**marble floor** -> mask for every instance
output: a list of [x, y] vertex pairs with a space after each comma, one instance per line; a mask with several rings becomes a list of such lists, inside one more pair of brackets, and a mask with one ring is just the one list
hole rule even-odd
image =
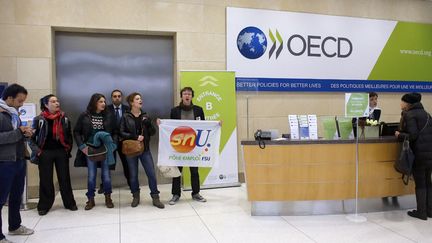
[[[91, 243], [102, 242], [106, 243], [115, 242], [129, 243], [136, 242], [197, 242], [201, 243], [208, 242], [309, 242], [387, 242], [391, 243], [404, 242], [432, 242], [432, 220], [422, 221], [408, 217], [405, 211], [392, 211], [362, 214], [368, 219], [364, 223], [355, 223], [347, 220], [345, 215], [301, 216], [250, 216], [250, 204], [247, 200], [245, 184], [240, 187], [205, 190], [201, 193], [209, 202], [203, 203], [192, 201], [189, 192], [184, 192], [180, 201], [174, 206], [166, 205], [166, 209], [159, 209], [152, 206], [147, 187], [141, 187], [141, 204], [135, 208], [130, 207], [131, 195], [127, 188], [115, 189], [112, 196], [115, 205], [114, 209], [107, 209], [104, 205], [104, 198], [100, 194], [96, 198], [96, 207], [88, 212], [83, 209], [86, 201], [85, 191], [77, 189], [74, 193], [80, 210], [73, 212], [63, 209], [60, 194], [56, 198], [55, 204], [47, 215], [40, 217], [35, 209], [22, 212], [23, 224], [35, 230], [35, 234], [27, 237], [21, 236], [6, 236], [12, 242], [41, 242], [66, 243], [87, 242]], [[165, 204], [170, 198], [170, 185], [160, 185], [161, 199]], [[3, 210], [3, 232], [7, 232], [7, 206]]]

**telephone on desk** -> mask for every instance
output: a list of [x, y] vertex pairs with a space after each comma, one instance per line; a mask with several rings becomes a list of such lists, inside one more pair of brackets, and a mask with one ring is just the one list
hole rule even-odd
[[269, 131], [263, 131], [260, 129], [259, 129], [255, 132], [254, 136], [256, 141], [258, 141], [258, 144], [261, 149], [263, 149], [265, 148], [265, 144], [264, 140], [271, 140], [271, 132]]
[[254, 136], [256, 141], [257, 140], [271, 140], [271, 132], [269, 131], [263, 131], [260, 129], [259, 129], [255, 132]]

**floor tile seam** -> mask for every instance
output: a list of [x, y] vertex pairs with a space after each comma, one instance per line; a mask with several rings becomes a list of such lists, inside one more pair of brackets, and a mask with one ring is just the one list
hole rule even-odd
[[282, 219], [284, 221], [291, 226], [296, 230], [305, 236], [309, 239], [316, 243], [319, 242], [317, 241], [311, 236], [307, 234], [293, 224], [288, 221], [285, 217], [280, 216]]
[[122, 214], [121, 213], [121, 209], [120, 204], [121, 206], [120, 198], [121, 200], [121, 195], [120, 188], [118, 188], [118, 198], [119, 202], [118, 213], [119, 224], [118, 228], [119, 232], [119, 243], [121, 243], [122, 235], [121, 236], [122, 230], [122, 223], [121, 218]]
[[[234, 210], [219, 212], [202, 213], [198, 213], [199, 216], [210, 216], [214, 215], [229, 214], [239, 212], [245, 212], [245, 210], [239, 209], [238, 210]], [[248, 211], [247, 209], [246, 212]]]
[[373, 220], [368, 220], [371, 222], [379, 226], [380, 227], [381, 227], [396, 234], [397, 235], [398, 235], [404, 238], [413, 242], [417, 242], [416, 240], [412, 239], [407, 236], [403, 235], [396, 231], [395, 231], [392, 229], [383, 225], [382, 225], [379, 223]]
[[175, 219], [191, 218], [198, 217], [198, 215], [190, 215], [186, 216], [170, 217], [164, 218], [160, 218], [147, 219], [142, 220], [144, 219], [137, 220], [127, 221], [120, 222], [123, 223], [129, 224], [132, 223], [139, 223], [155, 221], [165, 221]]
[[193, 208], [193, 209], [206, 229], [207, 229], [208, 233], [212, 236], [216, 243], [218, 243], [218, 242], [217, 238], [213, 234], [209, 227], [205, 222], [202, 217], [201, 217], [197, 211], [189, 201], [190, 206]]
[[118, 223], [103, 223], [101, 224], [94, 224], [79, 226], [61, 227], [51, 228], [47, 228], [35, 230], [35, 235], [38, 232], [43, 232], [59, 230], [64, 230], [75, 229], [91, 227], [106, 226], [120, 224]]

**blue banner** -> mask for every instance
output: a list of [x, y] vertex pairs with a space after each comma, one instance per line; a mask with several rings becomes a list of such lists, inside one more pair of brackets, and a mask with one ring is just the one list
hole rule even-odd
[[401, 92], [432, 92], [432, 82], [385, 80], [349, 80], [327, 79], [298, 79], [294, 78], [290, 79], [286, 78], [246, 78], [238, 77], [236, 80], [236, 91], [239, 92], [243, 91], [254, 92], [287, 92], [296, 91], [319, 92]]

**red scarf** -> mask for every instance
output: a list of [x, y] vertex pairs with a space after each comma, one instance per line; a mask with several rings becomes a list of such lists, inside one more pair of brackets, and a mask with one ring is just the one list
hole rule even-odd
[[50, 113], [47, 109], [41, 113], [44, 118], [46, 119], [53, 120], [53, 132], [52, 130], [53, 135], [53, 139], [60, 141], [61, 144], [65, 147], [66, 151], [70, 151], [70, 145], [65, 142], [63, 127], [61, 121], [61, 120], [64, 116], [64, 112], [59, 111], [54, 114]]

